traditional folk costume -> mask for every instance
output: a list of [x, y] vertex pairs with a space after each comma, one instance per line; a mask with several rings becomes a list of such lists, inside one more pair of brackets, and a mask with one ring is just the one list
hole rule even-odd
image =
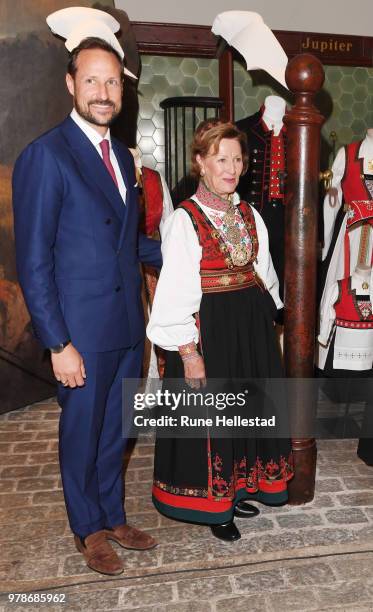
[[[160, 173], [150, 168], [142, 166], [141, 159], [136, 149], [131, 149], [135, 162], [136, 174], [139, 190], [140, 217], [139, 228], [149, 238], [160, 240], [160, 233], [165, 221], [173, 211], [172, 200], [165, 180]], [[145, 344], [143, 367], [143, 377], [156, 378], [163, 376], [165, 359], [164, 352], [160, 347], [155, 350], [150, 342], [146, 339]], [[142, 263], [142, 272], [144, 281], [142, 295], [145, 317], [147, 322], [153, 302], [159, 274], [158, 269]]]
[[373, 357], [373, 321], [371, 297], [369, 291], [370, 284], [355, 272], [352, 276], [338, 281], [330, 288], [325, 300], [324, 309], [321, 314], [321, 322], [319, 340], [325, 346], [331, 345], [329, 363], [334, 370], [352, 371], [359, 372], [372, 369]]
[[[370, 144], [367, 138], [362, 141], [352, 143], [339, 150], [333, 165], [333, 178], [332, 187], [324, 200], [324, 241], [323, 258], [327, 264], [328, 269], [320, 307], [321, 316], [326, 309], [331, 287], [339, 280], [349, 277], [354, 271], [358, 263], [372, 264], [373, 252], [373, 234], [371, 226], [373, 225], [373, 176], [367, 172], [368, 166], [367, 154]], [[316, 360], [316, 365], [323, 370], [327, 359], [328, 349], [319, 345]]]
[[324, 375], [330, 378], [333, 386], [332, 391], [337, 400], [347, 404], [355, 398], [366, 403], [361, 429], [364, 437], [360, 438], [357, 451], [358, 456], [369, 465], [373, 465], [373, 387], [373, 326], [372, 303], [372, 276], [360, 275], [358, 268], [351, 276], [338, 281], [330, 287], [324, 302], [324, 309], [321, 314], [321, 322], [319, 340], [326, 348], [328, 352], [324, 368]]
[[285, 125], [277, 135], [266, 124], [263, 119], [264, 105], [258, 112], [251, 116], [236, 122], [237, 127], [247, 135], [249, 150], [249, 164], [247, 172], [241, 177], [238, 188], [241, 197], [257, 209], [260, 213], [267, 227], [269, 239], [269, 247], [273, 262], [280, 284], [280, 295], [283, 299], [284, 265], [284, 199], [286, 168], [286, 148], [287, 142]]
[[[373, 350], [372, 307], [372, 279], [359, 278], [357, 265], [362, 264], [371, 266], [373, 258], [372, 226], [373, 222], [373, 166], [369, 158], [373, 157], [372, 138], [367, 136], [363, 141], [354, 142], [339, 150], [333, 165], [333, 177], [332, 188], [327, 195], [324, 202], [324, 243], [323, 258], [327, 266], [326, 280], [320, 306], [320, 332], [316, 358], [316, 364], [325, 376], [335, 380], [334, 386], [329, 386], [334, 396], [348, 402], [357, 394], [359, 398], [367, 401], [363, 424], [364, 435], [373, 431], [373, 407], [370, 400], [371, 392]], [[373, 463], [373, 440], [368, 438], [360, 438], [357, 454], [369, 464]], [[359, 378], [364, 378], [364, 384], [360, 383]]]
[[[227, 211], [227, 202], [212, 194], [202, 182], [195, 195], [181, 204], [165, 224], [162, 247], [164, 264], [161, 272], [147, 333], [151, 340], [167, 350], [165, 379], [184, 379], [184, 367], [177, 347], [195, 341], [204, 359], [207, 379], [239, 379], [282, 377], [282, 367], [273, 322], [277, 309], [283, 307], [278, 292], [278, 281], [268, 249], [268, 236], [262, 217], [235, 193], [232, 204]], [[287, 501], [287, 482], [293, 474], [290, 440], [260, 439], [211, 439], [207, 433], [203, 439], [156, 439], [153, 501], [158, 510], [172, 518], [209, 524], [222, 524], [232, 520], [235, 503], [243, 499], [254, 499], [271, 505]]]

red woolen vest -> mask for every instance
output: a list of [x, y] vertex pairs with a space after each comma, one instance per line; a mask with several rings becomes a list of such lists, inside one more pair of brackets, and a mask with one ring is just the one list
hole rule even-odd
[[231, 259], [228, 247], [225, 243], [219, 232], [204, 213], [198, 204], [193, 200], [188, 200], [181, 203], [180, 207], [184, 209], [190, 217], [202, 248], [202, 255], [200, 264], [201, 286], [203, 293], [230, 291], [243, 289], [256, 285], [263, 289], [264, 285], [254, 269], [253, 264], [258, 254], [258, 240], [254, 215], [249, 205], [242, 201], [238, 206], [250, 236], [252, 249], [248, 263], [243, 266], [235, 266]]
[[[189, 214], [197, 234], [202, 251], [202, 258], [200, 264], [201, 271], [206, 270], [206, 271], [213, 270], [222, 271], [227, 269], [240, 271], [243, 269], [233, 265], [229, 254], [228, 248], [218, 231], [203, 212], [199, 205], [192, 200], [186, 200], [177, 207], [182, 208]], [[258, 251], [258, 240], [254, 215], [249, 205], [245, 202], [241, 202], [238, 206], [251, 239], [252, 245], [252, 252], [250, 257], [249, 266], [256, 259]]]
[[163, 190], [161, 180], [159, 173], [147, 167], [142, 167], [142, 199], [142, 207], [140, 223], [140, 229], [149, 237], [160, 237], [158, 232], [163, 210]]
[[347, 228], [356, 223], [363, 220], [368, 221], [373, 225], [373, 200], [365, 184], [364, 179], [363, 158], [358, 157], [360, 148], [362, 141], [357, 141], [345, 146], [346, 161], [344, 174], [341, 183], [345, 204], [347, 211]]
[[338, 281], [339, 294], [338, 299], [334, 306], [336, 317], [336, 326], [353, 329], [373, 329], [373, 324], [372, 305], [370, 301], [361, 300], [357, 299], [356, 290], [351, 288], [351, 276]]

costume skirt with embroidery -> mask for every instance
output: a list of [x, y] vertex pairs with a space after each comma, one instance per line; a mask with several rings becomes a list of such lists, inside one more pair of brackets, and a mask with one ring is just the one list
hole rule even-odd
[[[287, 482], [293, 476], [291, 446], [289, 438], [211, 437], [207, 429], [201, 438], [165, 438], [158, 435], [156, 441], [153, 492], [153, 502], [160, 512], [172, 518], [206, 524], [222, 524], [232, 519], [235, 504], [242, 499], [255, 500], [268, 504], [281, 504], [287, 502]], [[269, 293], [254, 286], [240, 290], [218, 293], [203, 293], [200, 309], [200, 334], [207, 379], [258, 379], [279, 378], [283, 376], [280, 353], [273, 323], [276, 307]], [[172, 379], [183, 379], [184, 371], [182, 362], [177, 352], [167, 350], [164, 389], [172, 390]]]

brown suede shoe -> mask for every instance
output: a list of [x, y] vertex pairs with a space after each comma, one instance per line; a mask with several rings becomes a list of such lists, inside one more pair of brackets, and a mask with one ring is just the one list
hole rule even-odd
[[106, 529], [105, 531], [107, 539], [115, 541], [123, 548], [137, 550], [148, 550], [154, 548], [157, 544], [156, 540], [151, 536], [127, 524], [123, 524], [114, 528]]
[[86, 560], [87, 566], [91, 569], [102, 574], [113, 575], [121, 574], [124, 570], [123, 562], [118, 556], [107, 540], [104, 529], [85, 537], [84, 544], [78, 536], [74, 536], [74, 540], [78, 551], [82, 553]]

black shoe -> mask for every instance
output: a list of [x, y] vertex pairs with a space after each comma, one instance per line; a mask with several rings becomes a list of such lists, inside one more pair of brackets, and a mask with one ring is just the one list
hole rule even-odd
[[215, 537], [224, 541], [235, 541], [241, 538], [241, 535], [239, 531], [233, 521], [219, 525], [210, 525], [212, 533]]
[[234, 515], [235, 517], [244, 518], [249, 518], [257, 516], [260, 512], [258, 508], [257, 507], [252, 505], [247, 502], [242, 500], [243, 501], [238, 502], [235, 507], [234, 510]]

